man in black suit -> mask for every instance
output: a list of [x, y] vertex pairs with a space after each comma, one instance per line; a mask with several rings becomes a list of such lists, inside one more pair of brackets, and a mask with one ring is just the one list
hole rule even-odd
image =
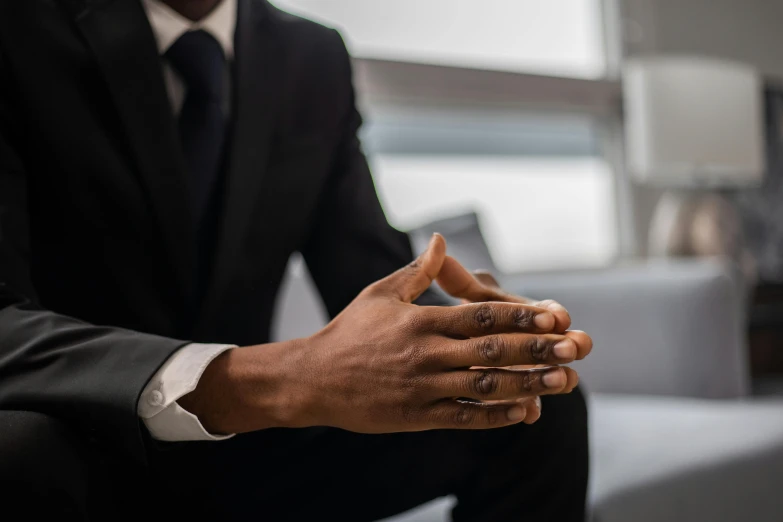
[[[361, 121], [354, 104], [349, 57], [337, 32], [281, 12], [263, 0], [1, 0], [0, 5], [0, 410], [0, 517], [19, 507], [29, 516], [168, 519], [371, 520], [397, 513], [442, 495], [457, 494], [456, 520], [580, 520], [583, 516], [587, 466], [585, 406], [573, 370], [515, 371], [508, 366], [567, 364], [591, 351], [589, 336], [569, 329], [570, 317], [556, 302], [533, 302], [507, 295], [447, 257], [442, 237], [434, 237], [427, 252], [413, 263], [408, 238], [386, 224], [356, 135]], [[333, 321], [311, 338], [268, 344], [272, 306], [288, 259], [293, 251], [302, 252]], [[434, 280], [466, 305], [440, 308], [427, 290]]]

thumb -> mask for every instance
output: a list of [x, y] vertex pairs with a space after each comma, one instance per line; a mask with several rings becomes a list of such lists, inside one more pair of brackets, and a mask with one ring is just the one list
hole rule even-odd
[[382, 292], [393, 295], [405, 303], [411, 303], [430, 287], [433, 281], [439, 273], [446, 257], [446, 242], [442, 235], [436, 233], [432, 237], [427, 248], [418, 258], [408, 265], [400, 269], [378, 282], [377, 288]]
[[453, 297], [459, 298], [471, 302], [486, 302], [490, 301], [507, 302], [513, 302], [527, 304], [527, 300], [508, 294], [500, 289], [498, 283], [490, 273], [471, 273], [455, 259], [450, 256], [447, 256], [437, 277], [437, 282], [444, 291]]

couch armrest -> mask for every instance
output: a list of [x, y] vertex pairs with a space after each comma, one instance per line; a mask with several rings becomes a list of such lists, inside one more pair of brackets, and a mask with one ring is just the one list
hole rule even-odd
[[502, 277], [502, 283], [506, 290], [536, 298], [559, 300], [572, 313], [575, 328], [586, 330], [594, 338], [595, 348], [591, 357], [574, 365], [579, 372], [586, 389], [599, 392], [687, 396], [706, 398], [728, 398], [746, 396], [749, 392], [749, 366], [746, 346], [745, 289], [738, 271], [731, 263], [718, 260], [688, 260], [684, 261], [660, 261], [600, 270]]

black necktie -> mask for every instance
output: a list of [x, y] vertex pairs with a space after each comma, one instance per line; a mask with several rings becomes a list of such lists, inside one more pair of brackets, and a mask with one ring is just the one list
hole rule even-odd
[[166, 53], [167, 60], [185, 83], [186, 94], [179, 118], [179, 128], [180, 140], [188, 169], [190, 198], [197, 241], [196, 248], [196, 270], [194, 310], [198, 311], [198, 303], [205, 294], [211, 273], [217, 237], [220, 181], [223, 152], [226, 143], [227, 121], [224, 112], [226, 58], [222, 48], [215, 38], [208, 33], [200, 30], [186, 33], [175, 42]]
[[205, 31], [198, 30], [185, 33], [167, 51], [166, 58], [185, 83], [186, 94], [179, 118], [180, 139], [189, 173], [192, 209], [197, 227], [201, 228], [217, 186], [220, 171], [227, 126], [223, 109], [225, 85], [224, 80], [226, 61], [223, 50], [215, 38]]

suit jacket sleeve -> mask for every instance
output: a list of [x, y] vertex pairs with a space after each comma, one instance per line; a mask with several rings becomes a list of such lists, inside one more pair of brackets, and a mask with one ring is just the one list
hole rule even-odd
[[144, 449], [136, 404], [146, 383], [163, 363], [186, 342], [109, 327], [93, 325], [46, 310], [39, 303], [30, 272], [29, 232], [25, 169], [15, 148], [13, 132], [14, 125], [3, 65], [0, 57], [0, 409], [36, 411], [58, 417], [91, 436], [143, 459]]
[[[335, 32], [334, 50], [336, 67], [335, 74], [341, 82], [341, 91], [345, 93], [344, 110], [330, 178], [319, 200], [320, 205], [303, 252], [306, 262], [331, 317], [335, 316], [357, 296], [363, 288], [411, 262], [413, 257], [409, 236], [391, 227], [387, 221], [378, 198], [366, 158], [362, 151], [358, 133], [363, 120], [355, 105], [350, 58], [340, 36]], [[447, 301], [430, 290], [419, 299], [418, 304], [440, 305]]]

